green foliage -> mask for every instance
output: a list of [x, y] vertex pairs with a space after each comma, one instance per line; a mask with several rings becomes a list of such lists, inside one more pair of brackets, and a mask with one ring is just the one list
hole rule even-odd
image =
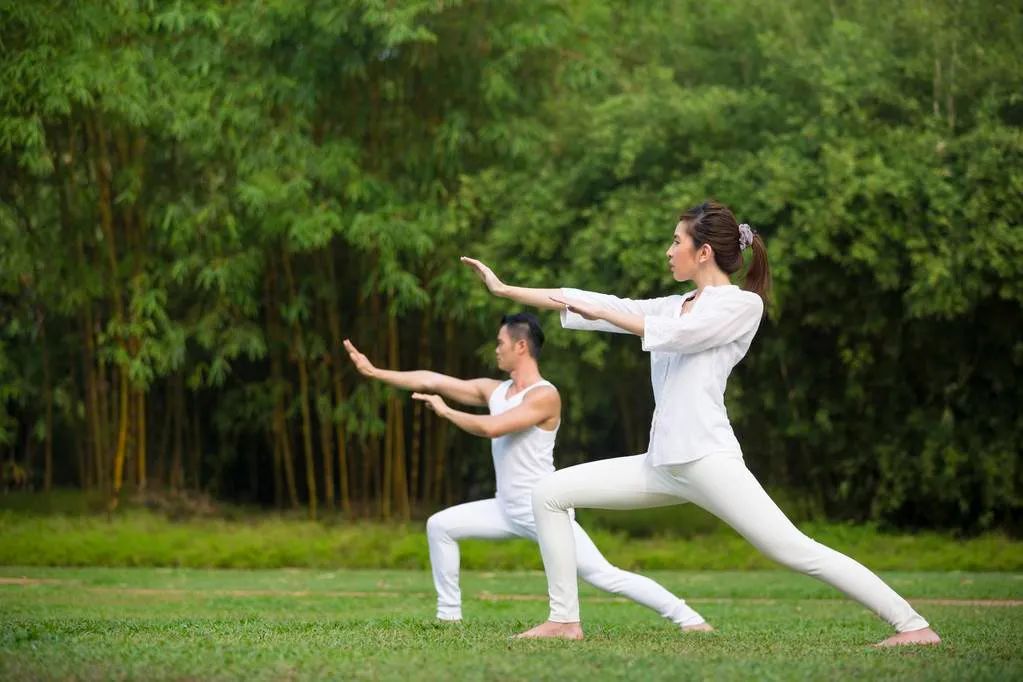
[[[487, 299], [456, 259], [465, 252], [487, 259], [507, 281], [525, 285], [571, 285], [637, 297], [669, 293], [661, 256], [678, 212], [710, 196], [723, 200], [767, 237], [776, 287], [769, 317], [729, 388], [728, 405], [752, 469], [767, 483], [785, 487], [831, 517], [915, 527], [1018, 531], [1023, 498], [1022, 420], [1023, 236], [1023, 19], [1013, 3], [908, 2], [879, 11], [869, 2], [603, 2], [377, 2], [196, 2], [0, 2], [0, 360], [0, 449], [39, 482], [47, 400], [53, 400], [56, 481], [96, 487], [109, 472], [88, 459], [111, 457], [116, 409], [102, 403], [103, 434], [92, 433], [86, 365], [96, 368], [102, 390], [121, 371], [150, 400], [153, 451], [169, 451], [186, 421], [191, 485], [265, 501], [275, 472], [268, 433], [276, 398], [285, 401], [287, 423], [302, 431], [298, 362], [327, 364], [334, 341], [323, 317], [327, 305], [339, 311], [342, 330], [388, 362], [388, 318], [396, 318], [400, 365], [487, 374], [485, 347], [504, 302]], [[557, 455], [562, 464], [643, 450], [651, 405], [643, 356], [634, 340], [557, 332], [551, 316], [544, 371], [562, 390], [567, 415]], [[347, 433], [353, 481], [377, 480], [387, 392], [351, 384], [339, 405], [315, 387], [317, 412]], [[486, 447], [460, 436], [447, 442], [449, 492], [424, 496], [434, 505], [487, 491], [490, 477], [475, 455]], [[160, 421], [177, 404], [180, 386], [190, 416]], [[279, 354], [286, 362], [279, 383], [269, 368]], [[355, 491], [375, 506], [380, 488]]]

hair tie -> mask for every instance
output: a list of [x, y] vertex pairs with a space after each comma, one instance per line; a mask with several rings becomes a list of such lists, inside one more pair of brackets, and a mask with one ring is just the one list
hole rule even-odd
[[743, 223], [738, 226], [739, 236], [739, 245], [740, 251], [743, 251], [753, 243], [754, 236], [754, 232], [748, 224]]

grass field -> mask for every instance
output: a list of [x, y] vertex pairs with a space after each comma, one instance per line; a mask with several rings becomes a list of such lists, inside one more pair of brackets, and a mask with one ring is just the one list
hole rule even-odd
[[[232, 519], [219, 518], [175, 520], [144, 510], [124, 511], [110, 517], [95, 514], [31, 513], [0, 508], [0, 565], [228, 568], [260, 569], [298, 567], [317, 569], [391, 569], [428, 570], [429, 558], [423, 523], [395, 524], [325, 520], [318, 523], [259, 514]], [[965, 539], [930, 532], [890, 534], [865, 525], [807, 522], [798, 525], [811, 537], [849, 555], [875, 570], [904, 570], [1023, 571], [1023, 542], [996, 533]], [[639, 570], [768, 570], [778, 567], [732, 530], [692, 506], [668, 509], [678, 517], [675, 528], [682, 531], [698, 528], [693, 534], [634, 537], [587, 520], [585, 526], [602, 552], [617, 566]], [[526, 540], [494, 541], [471, 540], [460, 543], [463, 568], [485, 570], [542, 569], [541, 559], [535, 543]]]
[[691, 601], [718, 629], [716, 633], [684, 635], [642, 607], [584, 588], [583, 611], [587, 641], [511, 641], [507, 637], [545, 618], [544, 577], [538, 572], [465, 572], [462, 577], [466, 622], [454, 626], [434, 623], [430, 575], [424, 571], [208, 570], [165, 568], [53, 568], [0, 566], [0, 679], [240, 679], [490, 680], [867, 679], [1000, 680], [1023, 679], [1023, 602], [1023, 573], [889, 572], [883, 576], [912, 602], [946, 639], [942, 647], [877, 651], [868, 645], [888, 634], [886, 625], [817, 581], [783, 571], [652, 572], [648, 573]]

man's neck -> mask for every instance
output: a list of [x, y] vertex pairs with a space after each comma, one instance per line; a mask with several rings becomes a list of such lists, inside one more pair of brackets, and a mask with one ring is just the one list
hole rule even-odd
[[522, 390], [540, 381], [541, 377], [538, 366], [535, 362], [524, 362], [508, 373], [513, 383], [513, 388], [515, 392]]

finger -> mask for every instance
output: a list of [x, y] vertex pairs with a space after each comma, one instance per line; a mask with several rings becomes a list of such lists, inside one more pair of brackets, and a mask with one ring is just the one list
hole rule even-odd
[[573, 309], [572, 305], [568, 302], [557, 298], [551, 297], [551, 300], [555, 302], [559, 305], [563, 307], [566, 311], [572, 311]]

